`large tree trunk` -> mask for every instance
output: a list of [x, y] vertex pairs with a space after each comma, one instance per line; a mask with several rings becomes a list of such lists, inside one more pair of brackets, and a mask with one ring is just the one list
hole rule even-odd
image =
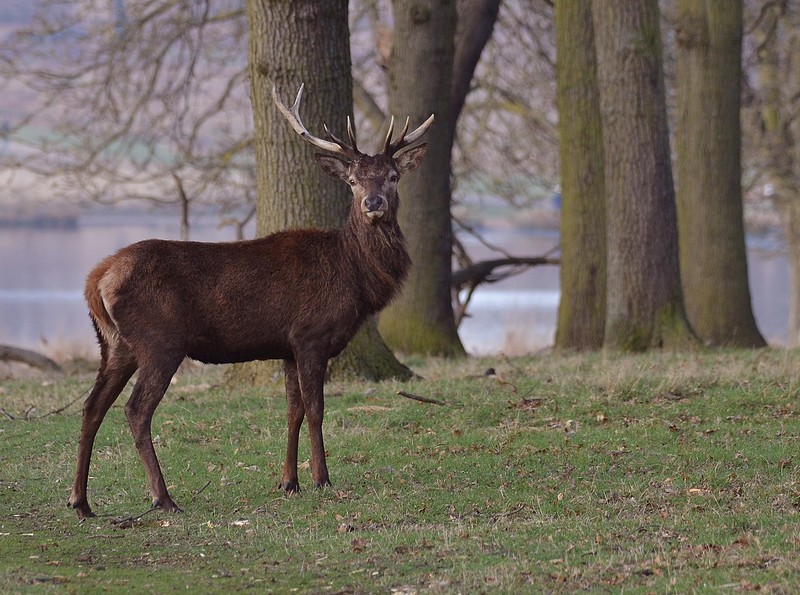
[[742, 27], [742, 0], [680, 0], [677, 6], [676, 31], [677, 49], [677, 104], [675, 122], [676, 168], [676, 190], [679, 228], [681, 277], [687, 317], [695, 333], [705, 344], [742, 347], [762, 347], [766, 343], [757, 329], [751, 306], [744, 233], [740, 159], [741, 151], [740, 94]]
[[390, 112], [404, 118], [407, 114], [416, 126], [432, 113], [436, 114], [436, 122], [428, 134], [428, 153], [417, 173], [402, 180], [400, 186], [401, 208], [399, 219], [407, 238], [413, 267], [404, 291], [380, 316], [380, 330], [389, 345], [403, 352], [457, 356], [465, 353], [456, 330], [451, 297], [451, 264], [452, 234], [450, 210], [450, 187], [452, 126], [450, 107], [454, 49], [455, 17], [455, 2], [438, 0], [394, 0], [395, 29], [390, 78], [389, 101]]
[[557, 59], [557, 98], [559, 114], [559, 139], [562, 207], [561, 212], [561, 255], [560, 282], [561, 292], [555, 341], [556, 348], [581, 350], [598, 349], [603, 346], [606, 305], [606, 265], [605, 198], [602, 133], [597, 80], [591, 4], [583, 1], [559, 0], [555, 7]]
[[[302, 227], [335, 228], [344, 224], [351, 197], [347, 186], [327, 177], [314, 160], [312, 147], [300, 139], [278, 112], [271, 99], [271, 89], [274, 84], [282, 98], [293, 98], [301, 83], [307, 84], [302, 109], [304, 122], [320, 136], [326, 122], [333, 133], [346, 138], [345, 123], [348, 115], [352, 116], [352, 89], [347, 0], [294, 0], [274, 1], [248, 0], [247, 6], [250, 32], [249, 60], [254, 116], [256, 159], [257, 207], [257, 234], [261, 236], [283, 229]], [[351, 365], [338, 365], [340, 371], [373, 379], [410, 377], [410, 371], [395, 358], [374, 329], [374, 320], [368, 320], [340, 357]], [[237, 366], [231, 376], [246, 382], [271, 378], [280, 368], [270, 363], [258, 362]], [[364, 352], [371, 353], [369, 358], [362, 357]]]
[[593, 0], [592, 4], [602, 118], [607, 209], [607, 308], [604, 344], [607, 348], [625, 350], [644, 350], [654, 346], [677, 347], [693, 341], [693, 335], [685, 317], [681, 292], [675, 200], [671, 169], [663, 79], [658, 5], [657, 0], [643, 0], [629, 3]]

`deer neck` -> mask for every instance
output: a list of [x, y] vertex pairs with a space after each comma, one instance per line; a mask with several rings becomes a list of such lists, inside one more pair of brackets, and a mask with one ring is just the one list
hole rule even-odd
[[361, 213], [351, 212], [347, 224], [342, 230], [343, 253], [347, 255], [356, 282], [361, 286], [363, 298], [374, 312], [380, 311], [399, 292], [411, 266], [411, 260], [406, 248], [405, 237], [396, 221], [368, 225], [363, 222]]

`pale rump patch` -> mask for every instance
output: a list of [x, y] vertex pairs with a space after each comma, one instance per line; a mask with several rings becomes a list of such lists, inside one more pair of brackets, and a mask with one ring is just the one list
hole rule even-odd
[[131, 259], [119, 256], [103, 260], [89, 275], [86, 283], [85, 294], [90, 312], [105, 340], [110, 344], [117, 343], [120, 338], [116, 322], [113, 318], [112, 311], [117, 290], [126, 279], [131, 275], [132, 263]]

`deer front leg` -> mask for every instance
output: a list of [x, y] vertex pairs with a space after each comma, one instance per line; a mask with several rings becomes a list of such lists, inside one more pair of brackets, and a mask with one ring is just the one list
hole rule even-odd
[[288, 432], [286, 456], [280, 486], [286, 493], [295, 493], [300, 491], [297, 468], [299, 436], [305, 413], [299, 382], [296, 363], [289, 360], [284, 360], [285, 387], [287, 402], [287, 422]]
[[324, 410], [324, 399], [323, 390], [324, 380], [327, 364], [327, 359], [317, 358], [311, 358], [306, 360], [298, 360], [297, 367], [302, 398], [308, 425], [311, 444], [311, 468], [314, 487], [319, 488], [331, 485], [328, 473], [322, 429]]
[[126, 416], [141, 460], [144, 466], [152, 496], [152, 508], [160, 508], [169, 512], [181, 512], [180, 508], [174, 502], [168, 492], [152, 441], [151, 432], [152, 417], [167, 389], [172, 376], [177, 369], [177, 364], [167, 369], [163, 368], [152, 370], [142, 369], [125, 409]]

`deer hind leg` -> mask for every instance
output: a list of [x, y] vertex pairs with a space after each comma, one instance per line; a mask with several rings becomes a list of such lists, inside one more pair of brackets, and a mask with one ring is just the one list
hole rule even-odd
[[305, 413], [305, 409], [301, 395], [296, 363], [290, 360], [284, 360], [285, 387], [287, 400], [287, 418], [288, 432], [286, 456], [280, 486], [286, 493], [295, 493], [300, 491], [297, 468], [299, 436]]
[[314, 357], [297, 361], [297, 366], [299, 381], [305, 413], [307, 419], [311, 445], [311, 468], [314, 487], [319, 488], [331, 485], [327, 468], [325, 450], [322, 430], [324, 407], [323, 385], [327, 366], [327, 359]]
[[180, 512], [181, 510], [170, 497], [154, 448], [151, 435], [151, 424], [153, 415], [182, 359], [176, 357], [172, 358], [165, 357], [156, 365], [152, 361], [158, 361], [158, 357], [150, 359], [147, 365], [143, 363], [140, 368], [139, 376], [125, 408], [126, 417], [139, 455], [145, 469], [152, 496], [152, 507], [172, 512]]
[[101, 337], [101, 364], [94, 387], [84, 403], [82, 424], [78, 448], [77, 467], [71, 495], [68, 502], [68, 506], [75, 509], [79, 518], [91, 517], [95, 516], [88, 503], [87, 494], [87, 487], [90, 462], [95, 437], [106, 414], [138, 367], [126, 346], [118, 342], [110, 345]]

